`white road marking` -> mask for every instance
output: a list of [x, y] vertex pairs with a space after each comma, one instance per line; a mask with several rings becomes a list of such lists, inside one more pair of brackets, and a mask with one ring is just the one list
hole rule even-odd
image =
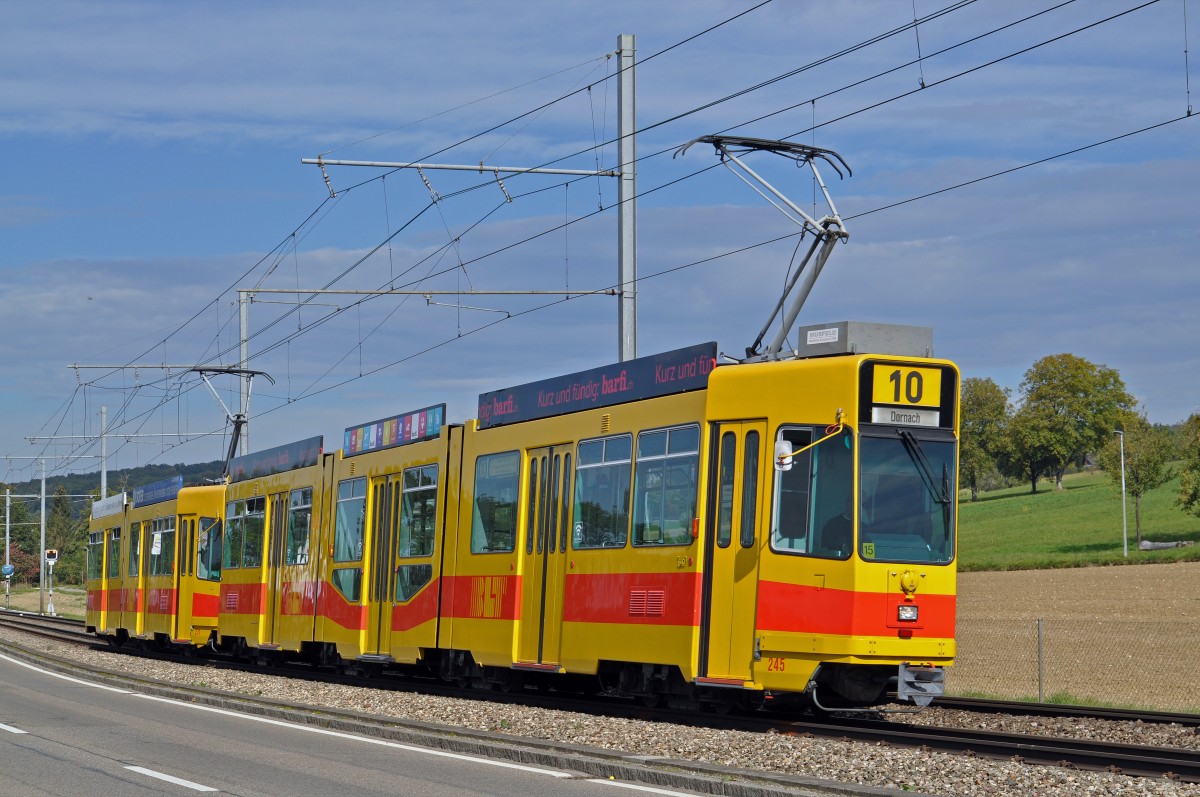
[[15, 734], [26, 734], [29, 732], [14, 727], [3, 724], [0, 724], [0, 730]]
[[[329, 736], [412, 752], [465, 761], [565, 779], [573, 777], [570, 773], [540, 768], [504, 761], [403, 744], [263, 717], [139, 693], [86, 681], [55, 673], [0, 654], [2, 659], [38, 672], [81, 685], [88, 686], [188, 708]], [[682, 795], [686, 793], [618, 781], [594, 779], [593, 782], [639, 791], [664, 795]], [[125, 768], [200, 791], [218, 791], [213, 788], [204, 786], [139, 767], [130, 766]], [[26, 733], [1, 724], [0, 729], [16, 733]]]
[[696, 793], [692, 792], [683, 792], [642, 785], [614, 780], [600, 779], [590, 779], [590, 782], [607, 785], [638, 791], [662, 795], [669, 795], [675, 797], [691, 797]]
[[138, 766], [126, 766], [125, 769], [132, 771], [188, 788], [196, 791], [205, 792], [216, 792], [218, 789], [199, 784], [142, 767]]
[[204, 711], [297, 730], [411, 752], [511, 769], [565, 779], [573, 777], [570, 773], [536, 767], [505, 761], [409, 745], [321, 728], [242, 713], [234, 711], [180, 701], [174, 699], [134, 693], [136, 697], [167, 703], [196, 710]]
[[76, 684], [105, 690], [123, 694], [128, 694], [132, 692], [127, 690], [91, 682], [75, 678], [47, 670], [42, 668], [5, 655], [0, 655], [0, 659], [40, 673]]

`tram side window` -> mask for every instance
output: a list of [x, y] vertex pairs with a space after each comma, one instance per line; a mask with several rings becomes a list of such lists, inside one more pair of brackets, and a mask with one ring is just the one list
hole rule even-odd
[[121, 527], [116, 527], [110, 530], [109, 535], [107, 556], [108, 560], [107, 575], [108, 579], [115, 579], [120, 577], [120, 553], [121, 531]]
[[176, 529], [175, 528], [175, 515], [167, 517], [156, 518], [150, 523], [151, 538], [150, 542], [148, 571], [149, 575], [167, 575], [171, 574], [174, 562]]
[[480, 456], [476, 462], [471, 545], [471, 553], [500, 552], [513, 552], [515, 543], [518, 501], [520, 456], [517, 452]]
[[[401, 558], [410, 557], [427, 557], [433, 554], [435, 537], [438, 484], [438, 465], [430, 465], [405, 470], [403, 476], [400, 538], [398, 544], [397, 556]], [[432, 566], [428, 564], [399, 564], [396, 571], [395, 601], [408, 601], [432, 579]]]
[[201, 517], [199, 527], [200, 540], [197, 555], [196, 575], [201, 580], [220, 581], [222, 558], [222, 524], [220, 519], [209, 517]]
[[567, 550], [567, 538], [571, 506], [569, 485], [571, 480], [572, 457], [570, 451], [564, 455], [563, 476], [563, 488], [561, 496], [560, 525], [561, 529], [559, 549], [564, 552]]
[[574, 504], [572, 541], [574, 549], [605, 548], [622, 548], [626, 545], [629, 523], [630, 485], [632, 466], [632, 436], [628, 434], [601, 439], [580, 442], [576, 463], [576, 480]]
[[759, 433], [752, 430], [746, 434], [744, 452], [742, 494], [741, 544], [744, 549], [754, 547], [755, 527], [757, 516], [759, 458]]
[[334, 561], [338, 562], [361, 561], [363, 553], [367, 479], [362, 477], [341, 482], [339, 488], [334, 545]]
[[438, 465], [406, 469], [403, 476], [401, 523], [398, 555], [402, 557], [417, 556], [429, 556], [433, 553], [436, 528], [436, 517], [438, 486]]
[[261, 567], [265, 522], [266, 497], [262, 496], [246, 499], [246, 514], [243, 529], [243, 548], [242, 567]]
[[334, 543], [334, 561], [339, 563], [358, 562], [358, 567], [340, 567], [333, 570], [331, 577], [335, 588], [352, 603], [361, 600], [363, 547], [364, 537], [367, 483], [365, 476], [340, 482], [338, 488], [338, 500], [336, 512]]
[[699, 461], [699, 426], [690, 426], [639, 433], [634, 498], [634, 545], [691, 544], [692, 520], [696, 514]]
[[245, 522], [245, 500], [228, 502], [226, 516], [226, 527], [223, 542], [223, 566], [227, 569], [240, 568], [242, 564], [243, 545]]
[[101, 579], [103, 572], [104, 535], [102, 531], [89, 533], [87, 553], [86, 577], [88, 581]]
[[312, 487], [291, 491], [289, 498], [288, 520], [286, 540], [285, 563], [289, 565], [306, 565], [309, 560], [309, 543], [312, 509]]
[[846, 559], [853, 551], [853, 436], [847, 428], [838, 436], [821, 442], [806, 451], [799, 451], [824, 435], [823, 429], [784, 427], [776, 440], [787, 441], [797, 453], [793, 456], [791, 469], [776, 472], [771, 545], [775, 551], [801, 553], [815, 556]]
[[127, 575], [131, 577], [138, 575], [138, 571], [140, 556], [141, 530], [141, 522], [135, 522], [130, 525], [129, 562]]

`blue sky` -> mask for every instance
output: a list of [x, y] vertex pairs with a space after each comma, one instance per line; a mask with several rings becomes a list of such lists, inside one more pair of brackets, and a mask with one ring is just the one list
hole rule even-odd
[[[29, 456], [51, 456], [48, 472], [94, 470], [97, 446], [101, 406], [108, 411], [110, 468], [219, 459], [227, 446], [223, 409], [193, 373], [147, 367], [236, 361], [236, 288], [597, 290], [616, 280], [616, 187], [610, 179], [522, 176], [496, 181], [470, 173], [402, 171], [329, 168], [336, 199], [304, 157], [529, 166], [555, 161], [565, 169], [615, 166], [617, 34], [637, 36], [639, 355], [713, 340], [735, 355], [753, 340], [778, 296], [796, 245], [795, 227], [698, 147], [673, 159], [671, 149], [710, 132], [794, 140], [839, 151], [854, 175], [823, 174], [851, 237], [833, 256], [798, 321], [854, 320], [932, 326], [936, 354], [1014, 390], [1037, 358], [1066, 351], [1118, 370], [1153, 422], [1177, 422], [1200, 410], [1197, 121], [1188, 116], [1200, 7], [1188, 2], [915, 2], [919, 26], [883, 36], [913, 23], [914, 3], [679, 0], [584, 2], [25, 2], [10, 0], [0, 10], [5, 45], [0, 50], [0, 324], [5, 354], [0, 442], [9, 482], [37, 475]], [[408, 299], [320, 296], [299, 308], [290, 294], [260, 294], [250, 308], [251, 366], [272, 376], [254, 384], [250, 441], [256, 449], [319, 434], [335, 449], [346, 426], [446, 401], [451, 421], [471, 417], [478, 393], [617, 360], [616, 307], [612, 297], [463, 296], [460, 309]], [[809, 176], [779, 157], [757, 153], [747, 162], [810, 211], [814, 192]], [[236, 384], [216, 376], [224, 403], [236, 407]], [[114, 372], [70, 365], [140, 365]]]

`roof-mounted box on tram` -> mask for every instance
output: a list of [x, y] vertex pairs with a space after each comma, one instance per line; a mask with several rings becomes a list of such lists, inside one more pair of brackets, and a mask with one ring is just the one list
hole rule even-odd
[[797, 347], [793, 354], [800, 359], [825, 356], [855, 354], [884, 354], [908, 357], [928, 358], [933, 357], [932, 329], [927, 327], [847, 321], [836, 322], [798, 327], [796, 331]]

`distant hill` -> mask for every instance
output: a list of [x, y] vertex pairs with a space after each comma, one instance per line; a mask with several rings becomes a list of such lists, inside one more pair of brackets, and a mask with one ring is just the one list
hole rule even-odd
[[[110, 495], [181, 475], [185, 486], [202, 484], [221, 479], [224, 472], [224, 460], [204, 463], [192, 464], [154, 464], [135, 468], [110, 471], [107, 475], [107, 486]], [[48, 502], [60, 485], [64, 485], [67, 495], [83, 495], [99, 491], [100, 482], [99, 470], [89, 473], [69, 474], [65, 476], [47, 476], [46, 481], [46, 493]], [[7, 486], [13, 494], [40, 495], [41, 479], [5, 485], [0, 484], [0, 490]], [[22, 499], [36, 515], [38, 499]], [[75, 507], [85, 506], [82, 514], [86, 515], [90, 507], [86, 507], [86, 502], [72, 502]]]

